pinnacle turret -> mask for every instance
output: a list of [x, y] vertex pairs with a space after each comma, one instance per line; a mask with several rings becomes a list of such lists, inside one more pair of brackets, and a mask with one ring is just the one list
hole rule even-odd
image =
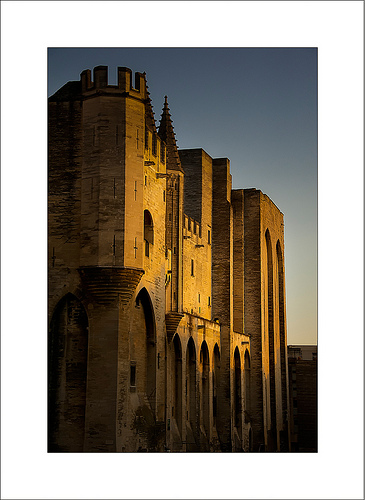
[[180, 160], [174, 131], [168, 105], [167, 96], [165, 96], [165, 100], [163, 110], [161, 117], [160, 122], [158, 133], [159, 137], [166, 143], [167, 163], [167, 169], [178, 170], [183, 171]]
[[146, 105], [145, 110], [146, 124], [150, 130], [156, 133], [157, 132], [155, 123], [155, 119], [153, 110], [152, 103], [148, 89], [148, 87], [146, 84], [146, 95], [147, 93]]

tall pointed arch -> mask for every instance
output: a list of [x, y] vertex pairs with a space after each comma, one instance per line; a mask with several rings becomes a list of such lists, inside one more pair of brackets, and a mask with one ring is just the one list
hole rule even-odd
[[[190, 426], [192, 434], [191, 438], [187, 440], [187, 450], [189, 451], [196, 442], [197, 440], [198, 422], [197, 399], [196, 355], [196, 352], [194, 340], [191, 336], [187, 344], [186, 360], [186, 398], [187, 416], [187, 420]], [[191, 449], [191, 451], [197, 451], [192, 449]]]
[[54, 311], [50, 325], [48, 347], [48, 451], [53, 452], [82, 452], [84, 445], [87, 367], [88, 349], [88, 320], [86, 312], [81, 302], [73, 295], [69, 293], [60, 300]]
[[219, 418], [220, 409], [218, 403], [218, 393], [220, 386], [220, 353], [219, 349], [218, 344], [215, 344], [213, 354], [213, 373], [212, 382], [213, 388], [212, 386], [213, 394], [213, 425], [217, 427], [217, 422]]
[[145, 287], [139, 291], [136, 300], [136, 305], [140, 308], [140, 324], [136, 325], [136, 330], [134, 333], [134, 342], [137, 344], [136, 349], [139, 355], [139, 360], [136, 365], [136, 373], [137, 387], [138, 391], [144, 393], [153, 411], [156, 409], [156, 333], [154, 312], [152, 302], [149, 293]]
[[280, 242], [278, 239], [276, 246], [276, 250], [278, 266], [278, 290], [279, 314], [280, 358], [281, 385], [282, 395], [282, 411], [283, 429], [280, 447], [281, 451], [287, 451], [289, 446], [288, 439], [288, 399], [287, 386], [288, 388], [287, 379], [287, 348], [286, 331], [285, 308], [284, 268], [284, 264], [282, 251]]
[[205, 429], [207, 438], [209, 439], [210, 423], [209, 392], [209, 373], [210, 369], [209, 364], [209, 352], [207, 344], [205, 340], [202, 343], [200, 351], [200, 356], [201, 384], [201, 399], [202, 397], [201, 414], [202, 418], [201, 419], [203, 425]]
[[274, 300], [273, 277], [273, 256], [271, 239], [269, 230], [266, 230], [265, 235], [267, 266], [267, 288], [266, 297], [268, 325], [269, 355], [270, 404], [271, 428], [270, 435], [273, 449], [276, 450], [277, 446], [276, 414], [276, 394], [275, 371], [275, 351], [274, 328]]
[[234, 353], [234, 424], [237, 429], [241, 438], [242, 416], [242, 397], [241, 374], [241, 363], [240, 354], [238, 349], [236, 346]]
[[244, 399], [245, 403], [244, 408], [248, 419], [250, 418], [251, 406], [250, 407], [251, 401], [251, 381], [250, 356], [248, 350], [246, 349], [244, 357], [244, 395], [245, 393]]
[[175, 419], [181, 437], [182, 427], [182, 348], [180, 338], [178, 334], [176, 333], [173, 340], [172, 347], [173, 345], [172, 372], [171, 371], [172, 379], [172, 415]]

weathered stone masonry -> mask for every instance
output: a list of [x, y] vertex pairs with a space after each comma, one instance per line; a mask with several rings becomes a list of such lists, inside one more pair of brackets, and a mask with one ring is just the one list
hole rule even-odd
[[118, 85], [108, 85], [106, 66], [82, 71], [79, 82], [68, 82], [49, 99], [49, 210], [48, 214], [49, 268], [49, 351], [48, 451], [55, 452], [214, 451], [289, 451], [289, 419], [286, 330], [283, 215], [266, 195], [255, 189], [232, 190], [229, 160], [225, 158], [212, 159], [203, 149], [178, 150], [167, 100], [164, 104], [160, 123], [157, 129], [144, 73], [136, 73], [133, 81], [129, 68], [118, 68]]

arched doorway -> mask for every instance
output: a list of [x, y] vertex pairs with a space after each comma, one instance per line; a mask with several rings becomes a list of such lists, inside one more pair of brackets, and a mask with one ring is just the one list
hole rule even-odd
[[57, 305], [51, 320], [48, 344], [48, 451], [53, 452], [82, 452], [84, 444], [86, 394], [88, 343], [88, 321], [86, 312], [81, 302], [73, 294], [67, 294]]

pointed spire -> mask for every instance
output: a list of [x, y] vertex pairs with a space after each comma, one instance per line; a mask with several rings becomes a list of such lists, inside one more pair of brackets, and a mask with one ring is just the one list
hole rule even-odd
[[159, 137], [166, 143], [167, 163], [167, 169], [178, 170], [183, 171], [180, 160], [174, 131], [168, 105], [167, 96], [165, 96], [165, 100], [163, 110], [161, 117], [160, 122], [158, 133]]
[[146, 124], [150, 130], [156, 133], [157, 132], [155, 123], [155, 119], [153, 110], [152, 103], [148, 89], [148, 87], [146, 84], [146, 91], [147, 97], [146, 101], [145, 112]]

